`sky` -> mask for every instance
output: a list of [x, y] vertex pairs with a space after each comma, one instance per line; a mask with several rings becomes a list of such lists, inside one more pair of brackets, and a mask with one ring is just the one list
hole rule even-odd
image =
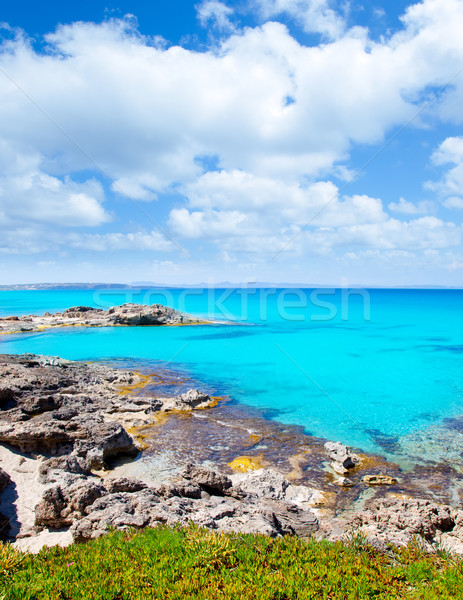
[[382, 1], [330, 0], [119, 0], [84, 0], [61, 3], [17, 0], [1, 7], [0, 20], [0, 284], [47, 282], [154, 282], [172, 284], [267, 281], [333, 285], [397, 286], [412, 285], [463, 286], [463, 0]]

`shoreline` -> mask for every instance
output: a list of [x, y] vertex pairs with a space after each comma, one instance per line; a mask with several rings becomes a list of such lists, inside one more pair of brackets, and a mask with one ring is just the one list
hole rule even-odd
[[0, 335], [5, 335], [40, 332], [48, 329], [68, 327], [105, 327], [166, 326], [207, 325], [222, 324], [216, 321], [201, 319], [160, 304], [144, 305], [127, 303], [119, 306], [114, 306], [106, 310], [87, 306], [77, 306], [66, 309], [62, 312], [51, 313], [47, 312], [42, 315], [29, 315], [0, 317]]
[[[69, 452], [43, 452], [32, 468], [30, 453], [21, 448], [24, 460], [32, 474], [43, 486], [28, 485], [38, 491], [35, 525], [26, 524], [32, 536], [22, 538], [17, 545], [24, 548], [31, 542], [33, 552], [42, 543], [56, 542], [84, 539], [100, 534], [102, 519], [112, 519], [113, 503], [122, 527], [127, 526], [127, 503], [146, 501], [147, 494], [158, 503], [162, 494], [163, 517], [156, 511], [156, 519], [195, 519], [207, 526], [223, 528], [244, 527], [243, 522], [252, 523], [253, 530], [275, 535], [280, 530], [262, 520], [262, 506], [270, 502], [280, 521], [287, 524], [282, 532], [296, 529], [309, 517], [310, 529], [329, 539], [340, 539], [360, 519], [367, 518], [366, 526], [372, 527], [371, 507], [380, 505], [393, 514], [404, 511], [404, 505], [425, 520], [438, 505], [460, 504], [443, 483], [449, 471], [419, 469], [410, 476], [382, 457], [360, 454], [360, 464], [354, 464], [343, 477], [334, 471], [325, 440], [304, 434], [301, 428], [267, 420], [256, 411], [230, 400], [220, 401], [200, 392], [177, 394], [192, 382], [170, 370], [158, 375], [112, 368], [98, 363], [91, 364], [29, 356], [28, 362], [38, 361], [39, 371], [80, 369], [83, 376], [99, 374], [110, 381], [109, 388], [96, 383], [96, 391], [101, 394], [103, 388], [109, 399], [97, 410], [105, 415], [101, 423], [112, 434], [103, 439], [106, 444], [116, 430], [124, 449], [119, 453], [113, 443], [108, 457], [113, 468], [105, 471], [104, 447], [90, 439], [83, 451], [81, 442]], [[249, 492], [234, 492], [236, 497], [223, 500], [224, 490], [213, 492], [203, 480], [227, 481], [230, 488], [242, 486]], [[373, 475], [384, 475], [397, 478], [398, 482], [382, 486], [368, 485], [364, 478]], [[297, 498], [297, 515], [287, 516], [289, 498], [282, 491], [275, 496], [275, 477], [281, 490], [290, 490], [293, 498]], [[184, 476], [187, 459], [199, 467], [199, 481]], [[375, 534], [378, 539], [410, 539], [410, 531], [401, 531], [401, 537], [388, 531]], [[164, 476], [155, 481], [146, 474], [152, 467]], [[265, 490], [261, 498], [253, 498], [256, 482]], [[206, 520], [206, 505], [208, 515], [213, 508], [218, 518], [212, 522]], [[224, 517], [216, 504], [225, 505], [225, 512], [236, 517]], [[13, 426], [12, 440], [21, 447], [20, 435], [15, 435]], [[456, 549], [463, 537], [457, 537], [451, 541]], [[20, 465], [13, 466], [10, 460], [10, 470], [21, 472]], [[29, 430], [20, 420], [16, 428]], [[162, 396], [168, 389], [178, 395]], [[133, 454], [130, 462], [122, 457]], [[6, 433], [0, 425], [0, 437]], [[37, 513], [41, 530], [37, 531]], [[82, 494], [86, 503], [82, 510]], [[25, 357], [17, 354], [15, 361]], [[122, 432], [131, 437], [128, 442]], [[108, 505], [109, 514], [102, 509]], [[444, 510], [454, 511], [450, 505]]]

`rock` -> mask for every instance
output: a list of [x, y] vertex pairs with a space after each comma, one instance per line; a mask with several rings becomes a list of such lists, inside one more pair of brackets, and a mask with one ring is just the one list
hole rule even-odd
[[159, 304], [154, 304], [150, 306], [133, 304], [128, 303], [118, 307], [110, 308], [107, 312], [110, 322], [116, 324], [121, 325], [144, 326], [142, 325], [182, 324], [198, 322], [195, 318]]
[[165, 490], [148, 488], [139, 492], [108, 494], [98, 499], [86, 509], [86, 515], [81, 520], [75, 521], [71, 528], [75, 541], [81, 541], [98, 537], [106, 532], [108, 526], [123, 528], [137, 528], [153, 526], [159, 523], [184, 524], [192, 521], [202, 526], [221, 531], [248, 533], [259, 533], [272, 536], [287, 535], [310, 535], [318, 529], [318, 521], [312, 512], [284, 502], [246, 497], [242, 500], [230, 497], [213, 495], [208, 498], [190, 498], [174, 496], [166, 497]]
[[370, 501], [364, 511], [354, 515], [350, 523], [353, 527], [357, 527], [371, 539], [377, 539], [397, 545], [406, 545], [418, 536], [430, 543], [437, 541], [444, 534], [463, 541], [463, 530], [459, 530], [458, 524], [463, 522], [463, 512], [446, 506], [441, 506], [430, 501], [414, 499], [382, 499]]
[[119, 478], [115, 479], [107, 478], [104, 482], [105, 487], [108, 491], [110, 493], [124, 492], [133, 493], [147, 488], [147, 485], [143, 482], [139, 480], [133, 479], [123, 478]]
[[385, 475], [367, 475], [363, 477], [363, 482], [370, 486], [381, 485], [392, 485], [397, 484], [397, 480], [393, 477]]
[[39, 527], [48, 527], [59, 528], [68, 523], [62, 516], [62, 512], [66, 507], [66, 503], [60, 486], [58, 485], [48, 488], [43, 494], [42, 499], [35, 508], [35, 524]]
[[330, 462], [330, 466], [335, 473], [342, 476], [346, 475], [349, 473], [349, 469], [345, 467], [342, 463], [335, 461]]
[[289, 483], [282, 474], [270, 469], [261, 469], [259, 470], [235, 474], [230, 477], [234, 486], [244, 491], [250, 498], [254, 497], [285, 502], [295, 506], [306, 507], [312, 506], [315, 500], [315, 496], [319, 494], [318, 490], [315, 490], [304, 485], [294, 485]]
[[113, 307], [106, 311], [101, 309], [85, 306], [78, 306], [69, 308], [60, 313], [52, 314], [48, 312], [41, 316], [33, 315], [5, 317], [0, 319], [0, 334], [25, 331], [38, 331], [44, 328], [64, 326], [89, 326], [93, 327], [116, 326], [176, 325], [181, 324], [192, 324], [206, 321], [200, 321], [196, 318], [160, 304], [142, 305], [129, 303]]
[[179, 411], [189, 411], [195, 409], [207, 408], [215, 404], [217, 402], [206, 394], [194, 389], [190, 389], [185, 393], [175, 397], [169, 398], [161, 398], [162, 406], [161, 410], [166, 411], [176, 410]]
[[205, 491], [212, 495], [225, 495], [232, 489], [233, 484], [230, 478], [217, 472], [202, 466], [197, 466], [191, 463], [187, 463], [181, 473], [182, 477], [187, 480], [191, 480], [198, 485]]
[[231, 482], [236, 486], [241, 488], [244, 492], [263, 498], [269, 498], [277, 500], [285, 499], [285, 494], [290, 484], [281, 474], [275, 471], [267, 469], [259, 469], [261, 470], [252, 471], [245, 473], [234, 474], [231, 478]]
[[36, 526], [43, 527], [63, 528], [72, 524], [75, 520], [83, 517], [85, 509], [92, 504], [99, 498], [107, 494], [107, 489], [98, 482], [88, 478], [83, 478], [77, 477], [69, 487], [64, 488], [59, 485], [52, 486], [45, 490], [42, 499], [36, 507], [36, 515], [35, 522]]
[[193, 481], [189, 481], [185, 479], [180, 479], [169, 484], [162, 484], [157, 490], [158, 495], [164, 498], [170, 498], [176, 496], [197, 499], [204, 497], [210, 497], [210, 495], [202, 489], [200, 485]]
[[[0, 540], [3, 540], [7, 538], [10, 529], [10, 525], [9, 518], [0, 512]], [[0, 495], [11, 482], [10, 475], [0, 468]], [[0, 506], [2, 501], [0, 497]]]
[[[355, 454], [351, 452], [348, 448], [339, 442], [328, 442], [324, 444], [325, 450], [332, 462], [336, 465], [340, 464], [345, 469], [351, 469], [355, 467], [360, 461], [359, 457]], [[335, 472], [339, 472], [339, 470]]]
[[350, 487], [354, 486], [354, 482], [348, 478], [346, 477], [340, 477], [336, 479], [335, 478], [334, 483], [337, 485], [341, 487]]
[[11, 480], [10, 475], [7, 473], [0, 467], [0, 493], [10, 484]]

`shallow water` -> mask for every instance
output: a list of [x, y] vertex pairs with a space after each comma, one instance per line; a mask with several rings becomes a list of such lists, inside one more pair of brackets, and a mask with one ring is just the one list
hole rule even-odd
[[[0, 292], [0, 315], [52, 312], [76, 305], [108, 306], [128, 301], [149, 303], [159, 301], [198, 315], [237, 320], [239, 324], [181, 327], [156, 327], [47, 330], [41, 333], [0, 337], [0, 353], [34, 352], [61, 356], [71, 359], [136, 359], [142, 365], [178, 367], [207, 386], [259, 410], [266, 418], [303, 427], [307, 433], [324, 438], [340, 440], [344, 443], [389, 457], [447, 459], [458, 462], [457, 436], [445, 435], [460, 423], [451, 419], [463, 414], [463, 292], [459, 290], [372, 290], [348, 296], [343, 292], [320, 291], [315, 297], [312, 291], [256, 290], [174, 290], [108, 291], [75, 290]], [[443, 425], [446, 443], [432, 444], [425, 437]]]

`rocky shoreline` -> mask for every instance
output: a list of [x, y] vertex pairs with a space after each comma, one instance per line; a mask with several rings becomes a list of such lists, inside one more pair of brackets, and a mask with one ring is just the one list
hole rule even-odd
[[95, 327], [120, 326], [149, 326], [172, 325], [190, 325], [204, 323], [212, 323], [212, 321], [205, 321], [160, 304], [144, 305], [128, 303], [118, 306], [112, 307], [107, 310], [85, 306], [72, 307], [53, 314], [48, 312], [43, 315], [32, 315], [0, 317], [0, 335], [18, 333], [36, 332], [45, 329], [59, 327], [74, 327], [78, 326]]
[[[227, 472], [220, 467], [191, 462], [194, 452], [178, 457], [178, 469], [175, 475], [155, 485], [142, 477], [119, 477], [113, 467], [119, 458], [135, 458], [146, 447], [142, 431], [170, 418], [172, 443], [180, 443], [181, 431], [175, 440], [175, 424], [192, 416], [220, 414], [221, 406], [217, 399], [194, 389], [170, 397], [139, 392], [149, 383], [149, 376], [130, 370], [117, 369], [101, 364], [90, 364], [34, 355], [0, 355], [0, 492], [2, 496], [0, 527], [4, 538], [12, 538], [19, 547], [37, 550], [44, 544], [84, 541], [104, 534], [109, 527], [136, 528], [193, 521], [212, 530], [263, 533], [270, 536], [293, 535], [340, 539], [354, 531], [362, 531], [376, 548], [387, 552], [387, 543], [404, 544], [418, 536], [430, 551], [438, 543], [463, 554], [463, 511], [455, 507], [395, 492], [386, 496], [376, 492], [386, 484], [394, 484], [396, 471], [385, 472], [386, 462], [372, 464], [369, 457], [353, 453], [340, 443], [316, 441], [317, 449], [311, 458], [319, 462], [324, 455], [325, 479], [311, 467], [310, 451], [293, 463], [293, 473], [280, 472], [271, 465], [250, 460], [232, 463]], [[351, 511], [336, 511], [334, 498], [353, 497], [352, 483], [360, 489], [367, 492], [362, 508]]]

